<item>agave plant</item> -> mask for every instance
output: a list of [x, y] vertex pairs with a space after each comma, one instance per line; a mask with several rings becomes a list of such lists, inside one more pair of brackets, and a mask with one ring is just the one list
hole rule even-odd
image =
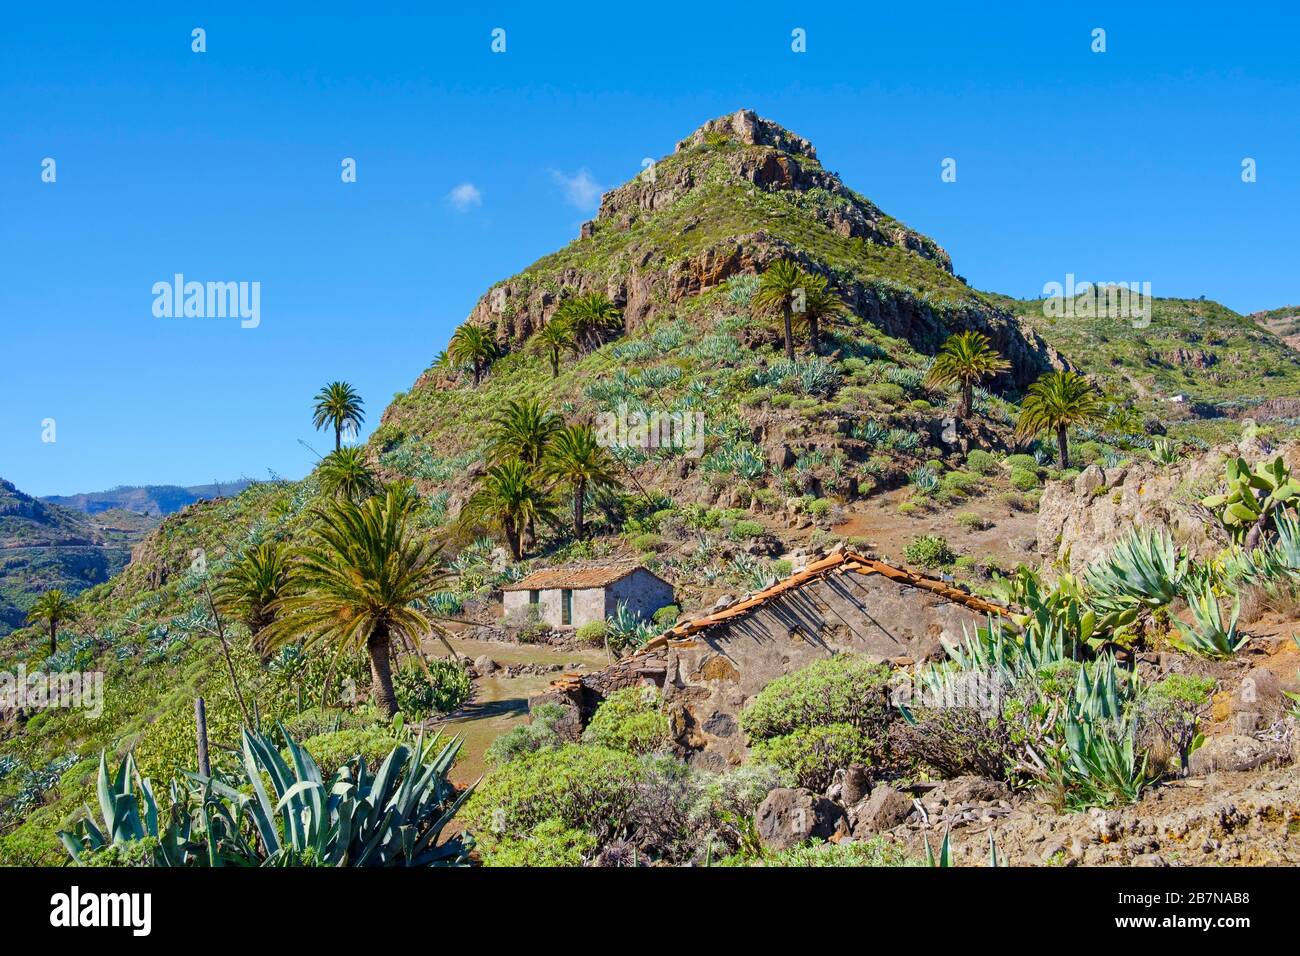
[[1095, 607], [1105, 612], [1120, 612], [1136, 607], [1153, 609], [1169, 605], [1179, 594], [1182, 580], [1187, 570], [1187, 560], [1180, 560], [1172, 540], [1166, 531], [1134, 528], [1105, 557], [1088, 568], [1085, 576]]
[[1214, 658], [1225, 659], [1230, 657], [1246, 643], [1248, 638], [1238, 633], [1237, 626], [1241, 603], [1236, 601], [1229, 623], [1224, 627], [1221, 609], [1213, 589], [1207, 586], [1203, 590], [1186, 596], [1195, 622], [1194, 626], [1175, 621], [1182, 637], [1173, 641], [1180, 649]]
[[1152, 460], [1161, 465], [1172, 465], [1179, 461], [1180, 455], [1177, 443], [1167, 437], [1161, 436], [1154, 439], [1149, 454]]
[[200, 862], [200, 846], [191, 839], [191, 814], [187, 811], [190, 804], [189, 794], [173, 781], [170, 787], [170, 808], [162, 820], [150, 779], [140, 777], [133, 756], [128, 754], [114, 773], [110, 774], [105, 753], [101, 753], [97, 777], [98, 821], [90, 808], [86, 807], [86, 816], [70, 831], [60, 831], [57, 835], [74, 862], [85, 865], [93, 862], [93, 855], [111, 846], [124, 847], [145, 840], [152, 841], [152, 862], [155, 866], [178, 867]]
[[615, 648], [638, 647], [654, 637], [656, 633], [654, 626], [645, 622], [628, 607], [625, 602], [619, 601], [614, 614], [608, 618], [606, 624], [610, 645]]
[[[445, 777], [462, 745], [459, 736], [439, 747], [441, 733], [426, 742], [422, 733], [412, 746], [401, 744], [392, 750], [372, 775], [361, 756], [341, 768], [327, 781], [313, 759], [280, 727], [290, 759], [286, 761], [270, 736], [243, 730], [243, 776], [236, 787], [223, 780], [187, 773], [189, 778], [253, 819], [265, 865], [418, 866], [455, 864], [466, 852], [459, 839], [438, 846], [439, 837], [473, 788], [452, 799], [453, 789]], [[275, 802], [269, 797], [263, 780], [270, 780]]]
[[441, 735], [394, 747], [374, 774], [368, 771], [363, 757], [354, 758], [326, 780], [311, 756], [280, 728], [289, 758], [287, 762], [271, 737], [244, 729], [242, 766], [236, 776], [206, 776], [187, 772], [188, 786], [172, 780], [167, 820], [163, 821], [149, 779], [140, 777], [130, 754], [112, 776], [102, 755], [98, 778], [99, 822], [90, 811], [74, 830], [58, 835], [75, 862], [95, 862], [93, 854], [110, 846], [126, 848], [148, 839], [154, 866], [233, 865], [426, 866], [461, 863], [466, 849], [458, 838], [439, 845], [440, 835], [473, 788], [456, 797], [446, 776], [462, 743], [459, 736], [440, 746]]
[[1118, 720], [1123, 718], [1131, 702], [1140, 695], [1139, 679], [1135, 672], [1123, 681], [1119, 679], [1120, 668], [1113, 654], [1102, 654], [1091, 667], [1086, 666], [1080, 667], [1073, 697], [1074, 704], [1083, 717], [1093, 720]]
[[1118, 802], [1135, 803], [1150, 780], [1147, 757], [1138, 755], [1135, 739], [1135, 722], [1091, 717], [1072, 706], [1065, 715], [1064, 726], [1074, 789], [1068, 800], [1074, 807], [1105, 806]]
[[920, 465], [908, 472], [908, 481], [917, 491], [923, 494], [931, 494], [939, 488], [939, 478], [934, 469], [927, 465]]

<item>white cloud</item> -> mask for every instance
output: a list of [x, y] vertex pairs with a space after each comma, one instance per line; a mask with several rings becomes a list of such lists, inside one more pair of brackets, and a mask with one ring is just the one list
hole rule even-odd
[[472, 182], [464, 182], [454, 187], [448, 194], [446, 198], [453, 208], [460, 212], [464, 212], [482, 205], [482, 198], [479, 190]]
[[571, 176], [565, 175], [562, 171], [551, 169], [552, 179], [563, 189], [565, 202], [583, 211], [594, 211], [598, 206], [604, 187], [595, 180], [588, 169], [582, 168]]

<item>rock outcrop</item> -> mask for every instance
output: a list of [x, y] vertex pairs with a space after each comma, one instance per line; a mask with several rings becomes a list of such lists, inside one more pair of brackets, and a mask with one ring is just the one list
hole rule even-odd
[[1108, 469], [1092, 464], [1072, 481], [1051, 482], [1042, 495], [1037, 526], [1037, 549], [1046, 560], [1068, 563], [1069, 569], [1076, 572], [1106, 553], [1114, 542], [1135, 526], [1168, 528], [1175, 541], [1197, 557], [1208, 557], [1228, 542], [1210, 512], [1198, 502], [1222, 482], [1225, 459], [1238, 454], [1252, 464], [1281, 453], [1292, 466], [1300, 469], [1300, 443], [1275, 450], [1251, 437], [1234, 446], [1216, 449], [1169, 466], [1139, 459], [1129, 465]]

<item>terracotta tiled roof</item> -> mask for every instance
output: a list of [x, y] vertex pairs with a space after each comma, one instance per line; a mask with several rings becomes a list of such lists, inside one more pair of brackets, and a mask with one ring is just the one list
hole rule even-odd
[[707, 616], [679, 624], [665, 633], [668, 638], [684, 638], [746, 613], [787, 592], [830, 574], [851, 573], [866, 575], [878, 574], [900, 583], [930, 591], [951, 601], [983, 613], [1005, 615], [1010, 613], [1007, 608], [971, 594], [945, 582], [850, 551], [840, 551], [812, 563], [800, 571], [745, 599]]
[[620, 580], [636, 570], [647, 570], [638, 565], [570, 568], [549, 568], [536, 571], [517, 582], [503, 587], [503, 591], [562, 589], [587, 589], [607, 586]]
[[[671, 642], [693, 643], [693, 635], [746, 613], [783, 594], [829, 574], [854, 573], [865, 575], [877, 574], [906, 585], [927, 590], [981, 613], [1005, 615], [1012, 613], [1009, 608], [976, 596], [937, 579], [851, 551], [839, 551], [813, 562], [800, 571], [745, 599], [712, 614], [677, 625], [642, 646], [628, 658], [609, 666], [618, 667], [666, 647]], [[557, 691], [577, 690], [590, 675], [566, 674], [550, 684]]]

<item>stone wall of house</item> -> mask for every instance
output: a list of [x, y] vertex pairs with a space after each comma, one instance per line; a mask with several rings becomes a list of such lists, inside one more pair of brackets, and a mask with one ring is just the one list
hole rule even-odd
[[672, 586], [644, 569], [638, 569], [609, 586], [605, 591], [604, 616], [614, 615], [620, 602], [625, 603], [630, 611], [645, 620], [650, 620], [656, 611], [674, 602], [674, 590]]
[[[590, 621], [603, 621], [606, 616], [607, 597], [605, 588], [585, 588], [572, 590], [572, 626], [577, 627]], [[540, 589], [537, 603], [540, 619], [554, 628], [562, 627], [562, 589]], [[512, 590], [503, 592], [503, 610], [506, 615], [526, 609], [529, 603], [529, 590]]]
[[747, 750], [738, 718], [746, 702], [776, 678], [836, 653], [856, 653], [872, 660], [919, 661], [942, 657], [941, 639], [955, 644], [963, 638], [963, 627], [971, 629], [985, 622], [981, 614], [926, 590], [896, 583], [880, 575], [830, 575], [779, 597], [743, 615], [684, 640], [670, 642], [663, 691], [675, 739], [701, 765], [716, 768], [741, 762]]

